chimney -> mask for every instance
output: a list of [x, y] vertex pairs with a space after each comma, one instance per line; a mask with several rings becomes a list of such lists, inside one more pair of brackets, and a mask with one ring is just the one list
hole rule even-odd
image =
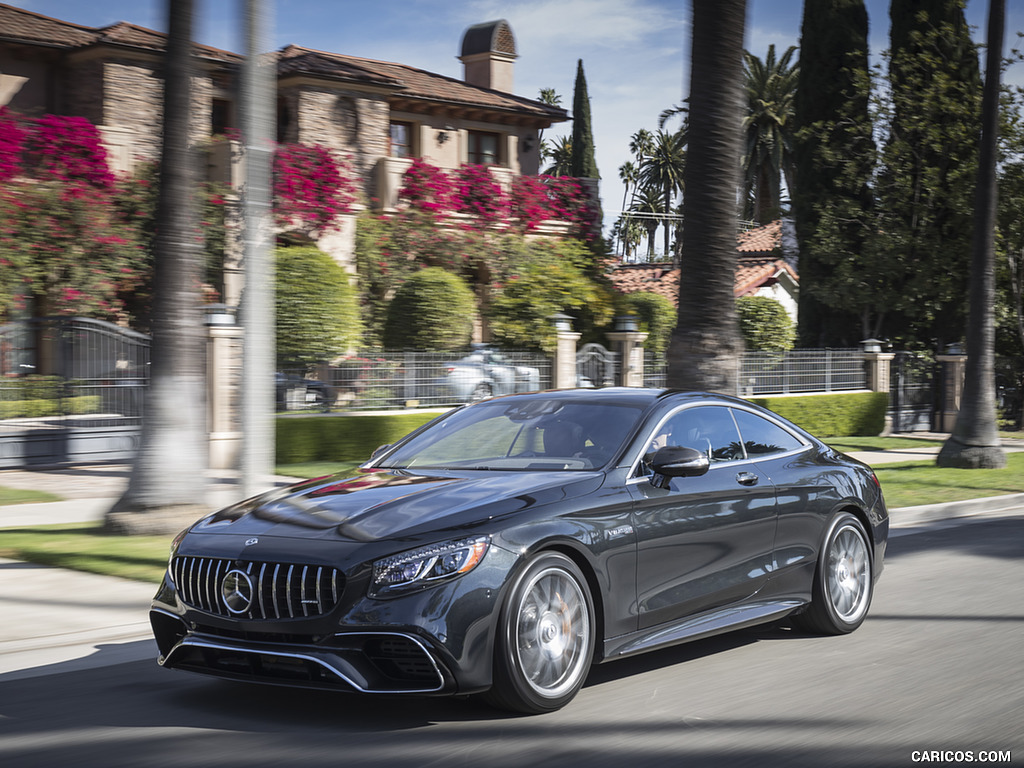
[[462, 41], [460, 59], [464, 66], [464, 80], [467, 84], [509, 93], [514, 93], [514, 61], [517, 57], [515, 41], [512, 31], [507, 21], [503, 19], [470, 26], [465, 32]]

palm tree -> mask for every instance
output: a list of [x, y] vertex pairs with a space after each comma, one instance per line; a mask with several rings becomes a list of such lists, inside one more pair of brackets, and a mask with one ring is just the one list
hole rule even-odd
[[627, 200], [631, 192], [631, 188], [635, 186], [638, 180], [638, 170], [636, 165], [631, 161], [627, 161], [619, 167], [619, 177], [624, 186], [623, 200], [621, 208], [622, 212], [626, 210]]
[[636, 159], [638, 164], [642, 165], [644, 159], [653, 149], [654, 139], [652, 134], [646, 129], [639, 129], [631, 138], [629, 146], [631, 152]]
[[[649, 154], [643, 159], [639, 172], [640, 184], [658, 191], [662, 197], [662, 209], [667, 215], [672, 209], [672, 202], [676, 194], [682, 192], [686, 153], [683, 131], [672, 133], [660, 130], [654, 135]], [[667, 217], [664, 222], [664, 249], [667, 257], [670, 252], [672, 225]]]
[[546, 175], [557, 176], [569, 176], [571, 172], [572, 144], [570, 136], [561, 136], [555, 140], [553, 148], [549, 149], [545, 148], [545, 156], [550, 158], [552, 162], [542, 173]]
[[968, 354], [961, 405], [952, 434], [942, 447], [937, 460], [938, 466], [966, 468], [1001, 468], [1006, 466], [1006, 457], [999, 440], [996, 416], [994, 384], [994, 345], [995, 267], [994, 244], [997, 184], [996, 177], [996, 152], [999, 110], [1000, 71], [1006, 0], [990, 0], [987, 35], [986, 74], [983, 92], [982, 128], [973, 225], [971, 278], [969, 295]]
[[675, 105], [662, 111], [659, 116], [658, 121], [658, 128], [663, 129], [670, 119], [680, 115], [683, 117], [683, 122], [679, 130], [685, 133], [686, 121], [686, 116], [689, 108], [681, 104]]
[[[539, 92], [538, 101], [549, 106], [560, 106], [562, 98], [553, 88], [542, 88]], [[538, 144], [540, 148], [540, 155], [543, 159], [547, 150], [545, 141], [543, 137], [544, 133], [543, 128], [538, 131]]]
[[736, 257], [736, 195], [740, 180], [742, 71], [746, 0], [693, 0], [691, 91], [689, 100], [688, 155], [685, 171], [684, 228], [678, 318], [667, 355], [667, 386], [731, 393], [736, 392], [737, 364], [743, 344], [739, 333], [734, 296]]
[[790, 187], [793, 164], [793, 118], [799, 66], [791, 61], [797, 49], [791, 45], [776, 62], [775, 46], [770, 44], [765, 62], [748, 52], [744, 52], [747, 111], [742, 123], [746, 141], [743, 160], [745, 198], [752, 200], [749, 211], [751, 219], [766, 223], [776, 217], [781, 207], [781, 181], [784, 176]]
[[193, 0], [169, 0], [167, 48], [165, 62], [163, 133], [154, 261], [153, 332], [150, 384], [144, 414], [140, 444], [124, 494], [106, 515], [105, 528], [113, 533], [175, 533], [206, 512], [201, 488], [197, 489], [197, 478], [202, 478], [208, 466], [208, 442], [205, 419], [204, 337], [198, 288], [202, 281], [203, 259], [194, 192], [196, 177], [195, 158], [189, 146], [191, 102]]
[[630, 208], [631, 212], [640, 214], [640, 224], [646, 229], [648, 245], [647, 260], [653, 262], [654, 252], [655, 235], [665, 210], [663, 206], [663, 199], [659, 191], [649, 186], [644, 186], [635, 194]]

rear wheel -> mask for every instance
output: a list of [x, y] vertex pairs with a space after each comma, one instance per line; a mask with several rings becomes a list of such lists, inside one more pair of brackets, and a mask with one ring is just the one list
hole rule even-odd
[[594, 640], [593, 604], [585, 579], [576, 564], [560, 553], [548, 552], [539, 555], [528, 565], [509, 594], [501, 613], [495, 651], [493, 688], [484, 696], [490, 703], [499, 708], [534, 714], [554, 711], [564, 706], [575, 697], [587, 677], [593, 656]]
[[864, 621], [872, 598], [873, 572], [869, 541], [863, 526], [857, 518], [848, 513], [841, 513], [832, 521], [819, 558], [813, 588], [812, 602], [807, 610], [796, 618], [799, 625], [808, 630], [825, 634], [846, 634], [858, 628]]

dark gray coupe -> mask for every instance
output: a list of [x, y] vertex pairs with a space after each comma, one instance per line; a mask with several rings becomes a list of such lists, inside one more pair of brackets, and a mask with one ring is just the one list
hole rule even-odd
[[887, 510], [873, 471], [775, 415], [741, 400], [703, 393], [622, 388], [540, 392], [496, 398], [454, 410], [381, 451], [354, 474], [320, 478], [244, 501], [201, 520], [175, 539], [166, 576], [152, 604], [151, 619], [163, 666], [241, 680], [383, 694], [481, 694], [498, 707], [533, 713], [557, 710], [577, 695], [592, 664], [789, 616], [803, 628], [825, 634], [849, 633], [864, 621], [882, 565], [888, 530]]

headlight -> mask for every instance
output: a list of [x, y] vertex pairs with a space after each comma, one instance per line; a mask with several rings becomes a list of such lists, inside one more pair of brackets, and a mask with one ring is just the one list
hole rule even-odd
[[426, 547], [380, 560], [374, 563], [372, 581], [368, 591], [371, 597], [384, 597], [418, 588], [424, 588], [438, 582], [458, 577], [472, 570], [482, 559], [490, 543], [488, 537], [475, 537]]

